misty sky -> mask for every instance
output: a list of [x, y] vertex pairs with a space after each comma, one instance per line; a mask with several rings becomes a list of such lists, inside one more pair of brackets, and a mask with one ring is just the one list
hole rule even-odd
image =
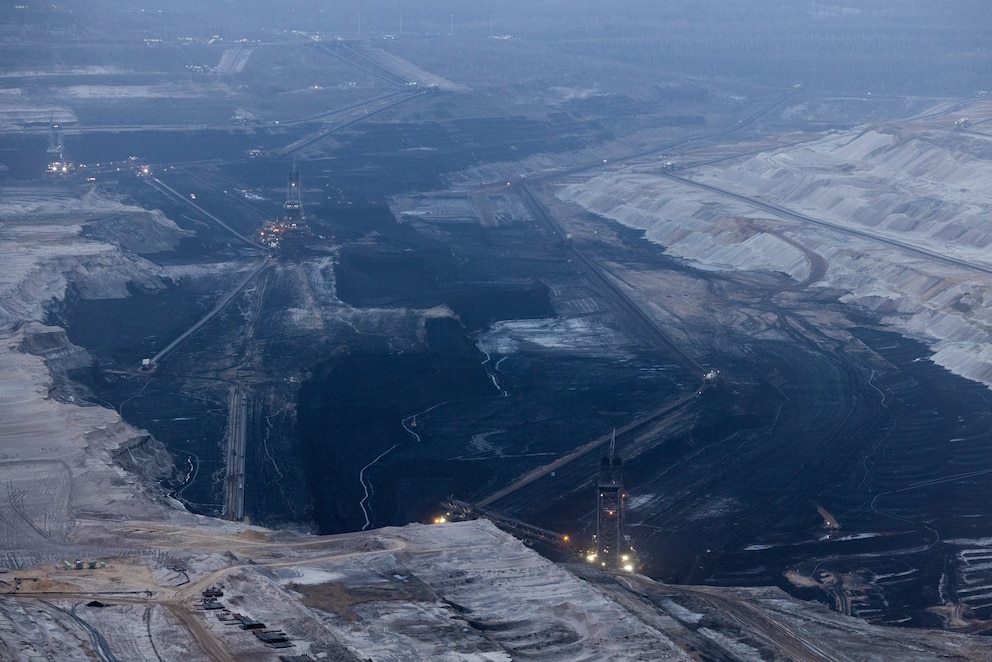
[[[861, 0], [839, 3], [774, 0], [567, 0], [469, 2], [450, 0], [288, 0], [187, 0], [159, 1], [76, 0], [55, 4], [4, 2], [0, 7], [0, 35], [6, 43], [35, 42], [46, 33], [67, 45], [109, 32], [114, 40], [132, 44], [141, 37], [171, 41], [182, 35], [201, 37], [217, 34], [227, 39], [271, 40], [293, 30], [333, 37], [432, 39], [431, 48], [437, 57], [473, 59], [479, 42], [493, 35], [508, 35], [563, 58], [588, 58], [656, 71], [661, 75], [716, 77], [756, 85], [785, 86], [798, 83], [835, 92], [964, 95], [992, 87], [992, 32], [987, 28], [992, 13], [987, 0], [956, 0], [944, 4], [925, 0]], [[554, 62], [535, 50], [530, 66], [553, 77]], [[498, 66], [499, 57], [479, 61], [478, 67]]]

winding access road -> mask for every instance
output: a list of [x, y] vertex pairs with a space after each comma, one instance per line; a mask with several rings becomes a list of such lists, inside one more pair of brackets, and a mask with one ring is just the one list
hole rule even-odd
[[782, 218], [818, 226], [844, 234], [865, 239], [892, 247], [908, 253], [954, 266], [982, 272], [988, 274], [992, 274], [992, 265], [952, 256], [892, 238], [888, 236], [809, 216], [781, 206], [756, 199], [747, 195], [666, 172], [661, 175], [674, 181], [734, 199]]

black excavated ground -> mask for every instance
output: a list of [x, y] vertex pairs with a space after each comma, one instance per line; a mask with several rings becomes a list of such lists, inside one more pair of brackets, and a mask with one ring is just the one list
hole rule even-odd
[[[388, 161], [375, 163], [383, 190], [370, 196], [373, 168], [347, 173], [340, 179], [316, 172], [308, 181], [315, 224], [326, 238], [292, 254], [284, 253], [222, 313], [150, 374], [133, 367], [212, 307], [261, 256], [138, 179], [121, 185], [125, 192], [198, 233], [174, 252], [147, 257], [166, 266], [196, 265], [191, 275], [120, 301], [70, 301], [52, 314], [100, 363], [77, 377], [126, 418], [168, 444], [189, 474], [186, 483], [171, 488], [192, 510], [221, 513], [225, 426], [231, 385], [244, 383], [250, 391], [246, 511], [253, 521], [336, 532], [429, 519], [446, 496], [475, 501], [573, 448], [694, 392], [702, 377], [679, 365], [680, 357], [643, 343], [623, 311], [611, 310], [602, 292], [556, 235], [521, 211], [492, 228], [471, 219], [449, 224], [396, 222], [385, 205], [385, 196], [412, 184], [408, 179], [389, 180]], [[975, 539], [992, 534], [981, 509], [986, 493], [980, 472], [992, 466], [987, 440], [988, 391], [931, 365], [922, 346], [875, 329], [871, 320], [853, 320], [850, 345], [824, 342], [809, 330], [769, 339], [721, 328], [682, 329], [708, 350], [703, 359], [725, 377], [638, 439], [619, 438], [629, 496], [628, 529], [650, 576], [684, 582], [780, 586], [884, 623], [930, 624], [940, 582], [953, 580], [957, 548], [943, 542], [950, 537]], [[177, 191], [196, 190], [198, 203], [250, 234], [268, 214], [276, 213], [286, 163], [195, 166], [161, 175]], [[592, 535], [597, 451], [493, 504], [497, 510], [583, 541]], [[584, 245], [589, 260], [624, 261], [706, 282], [710, 307], [771, 306], [757, 294], [738, 298], [725, 276], [687, 271], [634, 233], [613, 229], [622, 245]], [[589, 313], [568, 316], [575, 324], [595, 324], [604, 346], [563, 349], [576, 327], [559, 329], [559, 347], [524, 340], [486, 354], [477, 343], [501, 322], [553, 319], [566, 294], [589, 303]], [[246, 173], [263, 174], [270, 199], [256, 208], [231, 192]], [[841, 522], [841, 531], [827, 531], [819, 507]], [[942, 480], [974, 470], [974, 480]]]

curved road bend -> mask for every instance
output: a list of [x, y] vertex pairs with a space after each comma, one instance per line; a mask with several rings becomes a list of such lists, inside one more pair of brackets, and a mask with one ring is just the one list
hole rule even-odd
[[67, 615], [79, 624], [86, 632], [93, 646], [95, 651], [104, 662], [122, 662], [112, 652], [107, 641], [99, 631], [75, 613], [75, 605], [72, 610], [67, 610], [57, 606], [52, 603], [44, 600], [39, 601], [51, 608], [61, 612]]
[[[194, 640], [211, 659], [221, 662], [237, 662], [238, 658], [231, 654], [221, 639], [207, 628], [200, 615], [192, 611], [183, 603], [193, 599], [204, 589], [221, 581], [230, 573], [240, 568], [244, 564], [237, 564], [216, 570], [184, 586], [167, 597], [155, 597], [141, 598], [116, 594], [114, 600], [122, 603], [148, 605], [160, 605], [171, 612], [187, 629]], [[261, 562], [256, 565], [268, 567], [291, 567], [306, 563], [320, 563], [354, 556], [397, 553], [407, 547], [407, 541], [386, 537], [381, 539], [385, 544], [379, 549], [338, 550], [305, 558], [295, 558], [273, 562]], [[114, 655], [105, 637], [95, 628], [72, 611], [64, 609], [44, 599], [39, 599], [41, 603], [70, 617], [84, 629], [93, 646], [96, 656], [103, 662], [127, 662]], [[333, 540], [319, 539], [297, 543], [282, 541], [254, 543], [259, 546], [273, 546], [282, 549], [289, 547], [305, 548], [328, 543], [339, 543], [343, 539], [360, 536], [353, 534], [333, 535]], [[102, 597], [97, 593], [77, 591], [73, 592], [45, 592], [50, 598], [88, 600]], [[10, 597], [33, 598], [37, 595], [26, 593]]]
[[940, 253], [871, 232], [811, 217], [780, 206], [758, 200], [739, 193], [670, 173], [661, 173], [662, 176], [687, 185], [702, 189], [741, 201], [785, 219], [797, 221], [822, 227], [844, 234], [857, 237], [884, 244], [897, 249], [950, 265], [992, 274], [992, 265], [977, 263]]
[[[679, 359], [682, 365], [702, 376], [707, 370], [681, 349], [664, 331], [656, 320], [642, 310], [616, 283], [609, 272], [589, 258], [573, 244], [569, 243], [568, 249], [584, 268], [593, 282], [602, 285], [605, 289], [604, 294], [613, 299], [614, 311], [626, 313], [649, 341], [656, 346], [664, 348], [674, 353]], [[543, 223], [560, 241], [565, 241], [566, 233], [548, 208], [537, 196], [526, 182], [522, 182], [513, 187], [521, 193], [522, 201], [539, 222]]]

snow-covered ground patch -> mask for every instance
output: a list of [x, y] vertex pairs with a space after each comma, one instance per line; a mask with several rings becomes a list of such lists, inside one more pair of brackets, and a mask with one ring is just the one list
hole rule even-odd
[[318, 569], [302, 567], [295, 567], [280, 570], [278, 574], [280, 581], [284, 584], [314, 585], [334, 581], [339, 581], [345, 577], [344, 573], [330, 572]]
[[149, 499], [145, 488], [114, 461], [114, 452], [123, 444], [141, 440], [143, 433], [130, 427], [111, 409], [59, 401], [51, 396], [54, 381], [45, 360], [71, 361], [75, 366], [86, 365], [86, 353], [68, 343], [62, 329], [44, 324], [47, 306], [64, 297], [70, 284], [81, 297], [100, 298], [127, 297], [129, 283], [149, 289], [162, 287], [165, 274], [153, 264], [109, 242], [83, 237], [83, 226], [111, 216], [118, 219], [133, 214], [169, 233], [172, 222], [92, 191], [79, 195], [72, 190], [49, 185], [41, 189], [11, 187], [4, 190], [4, 203], [0, 210], [0, 383], [0, 481], [18, 488], [0, 501], [0, 513], [9, 525], [0, 528], [0, 548], [7, 551], [5, 563], [17, 567], [52, 551], [69, 538], [75, 514], [82, 511], [120, 517], [136, 514], [160, 516], [165, 509]]
[[665, 247], [668, 254], [695, 262], [702, 269], [740, 269], [781, 272], [800, 280], [808, 273], [807, 261], [801, 251], [772, 234], [758, 231], [747, 224], [746, 219], [763, 217], [733, 203], [725, 204], [714, 202], [710, 193], [672, 185], [669, 180], [655, 175], [614, 171], [596, 177], [589, 181], [567, 187], [558, 193], [560, 198], [578, 204], [629, 227], [644, 230], [649, 240]]
[[596, 318], [564, 318], [499, 321], [478, 339], [479, 349], [490, 354], [507, 355], [517, 353], [526, 347], [607, 357], [622, 355], [623, 351], [620, 347], [623, 340], [617, 330], [611, 328]]
[[[685, 259], [700, 269], [783, 273], [799, 283], [845, 292], [841, 301], [878, 313], [882, 320], [909, 336], [927, 341], [934, 350], [933, 361], [958, 374], [992, 386], [992, 162], [985, 157], [986, 141], [948, 130], [880, 126], [828, 134], [817, 140], [682, 172], [678, 175], [737, 194], [732, 197], [657, 173], [628, 170], [606, 172], [562, 189], [558, 197], [625, 225], [644, 230], [648, 239], [664, 247], [667, 254]], [[781, 215], [759, 204], [770, 204], [807, 215], [821, 223], [805, 223]]]

